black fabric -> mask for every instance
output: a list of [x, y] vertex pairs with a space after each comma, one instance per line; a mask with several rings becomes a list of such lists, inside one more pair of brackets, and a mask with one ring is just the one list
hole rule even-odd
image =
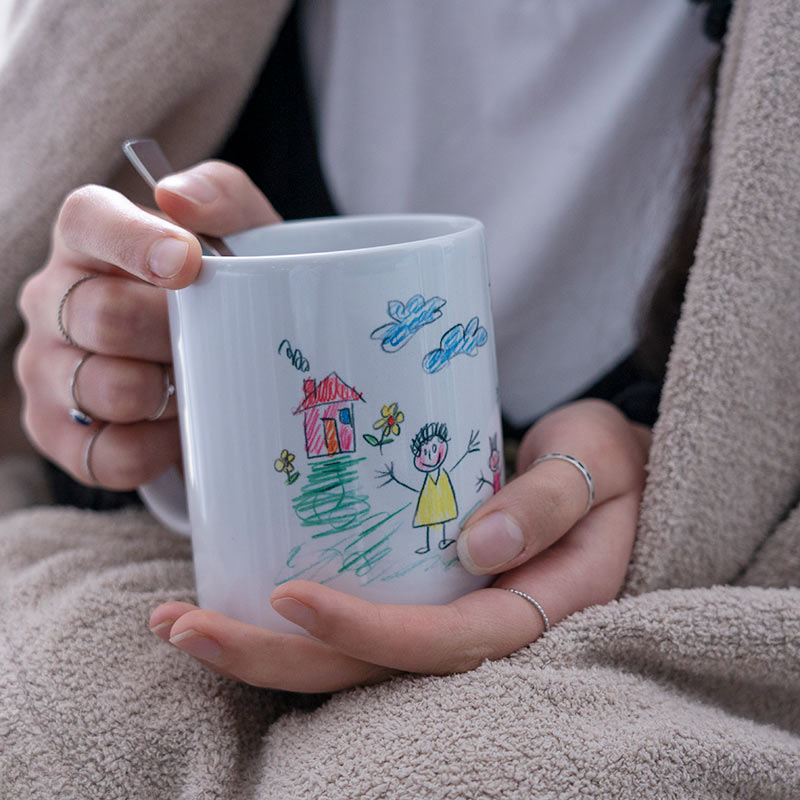
[[267, 196], [278, 213], [286, 220], [336, 215], [336, 211], [324, 180], [320, 162], [307, 82], [302, 63], [298, 12], [296, 3], [287, 17], [253, 90], [231, 135], [219, 153], [219, 157], [240, 166]]
[[86, 486], [76, 481], [52, 462], [45, 461], [46, 473], [52, 500], [55, 505], [65, 505], [95, 511], [112, 511], [127, 507], [142, 505], [141, 500], [136, 492], [117, 492], [100, 488]]
[[[657, 419], [662, 386], [660, 381], [653, 379], [652, 374], [643, 367], [636, 356], [632, 355], [625, 359], [586, 390], [572, 398], [570, 401], [587, 398], [594, 398], [604, 400], [616, 406], [631, 420], [651, 427]], [[533, 418], [521, 426], [513, 425], [507, 419], [503, 420], [504, 438], [511, 440], [520, 440], [530, 426], [537, 420]]]
[[690, 0], [694, 3], [707, 5], [707, 9], [704, 21], [704, 33], [711, 41], [720, 42], [724, 37], [727, 31], [728, 23], [733, 6], [733, 0]]

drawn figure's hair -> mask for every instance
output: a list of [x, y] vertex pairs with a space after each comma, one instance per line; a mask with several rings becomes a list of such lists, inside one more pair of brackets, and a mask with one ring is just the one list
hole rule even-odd
[[447, 427], [445, 423], [426, 423], [418, 432], [415, 436], [411, 444], [410, 449], [415, 457], [420, 454], [422, 445], [434, 438], [439, 438], [445, 442], [449, 441], [447, 434]]

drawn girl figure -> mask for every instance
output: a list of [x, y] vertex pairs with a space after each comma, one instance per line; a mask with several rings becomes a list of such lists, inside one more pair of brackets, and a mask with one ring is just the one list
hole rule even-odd
[[490, 454], [488, 464], [490, 470], [492, 474], [491, 480], [484, 478], [482, 471], [477, 481], [476, 491], [479, 491], [483, 484], [492, 485], [494, 495], [500, 490], [500, 454], [497, 444], [497, 433], [493, 436], [490, 436]]
[[[426, 474], [418, 499], [412, 526], [416, 528], [426, 527], [426, 544], [414, 551], [421, 555], [430, 552], [430, 533], [442, 534], [438, 544], [439, 549], [445, 549], [454, 543], [455, 539], [446, 537], [444, 524], [458, 517], [457, 499], [448, 473], [443, 466], [448, 450], [447, 426], [443, 423], [426, 423], [414, 437], [411, 446], [415, 468]], [[479, 450], [478, 431], [472, 431], [466, 450], [451, 468], [451, 472], [456, 469], [467, 455]], [[377, 475], [388, 478], [381, 486], [393, 481], [416, 493], [415, 488], [399, 480], [394, 474], [393, 462]]]

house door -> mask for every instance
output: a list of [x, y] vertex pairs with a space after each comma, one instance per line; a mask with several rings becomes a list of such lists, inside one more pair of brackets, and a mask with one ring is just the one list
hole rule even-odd
[[340, 446], [335, 418], [322, 418], [324, 429], [324, 437], [328, 455], [332, 455], [340, 451]]

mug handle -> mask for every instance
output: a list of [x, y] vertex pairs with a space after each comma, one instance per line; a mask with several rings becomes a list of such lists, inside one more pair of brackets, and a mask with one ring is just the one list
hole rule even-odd
[[169, 529], [182, 535], [191, 536], [191, 527], [188, 513], [186, 492], [184, 482], [177, 468], [173, 465], [159, 477], [139, 487], [138, 492], [146, 507], [160, 523]]

